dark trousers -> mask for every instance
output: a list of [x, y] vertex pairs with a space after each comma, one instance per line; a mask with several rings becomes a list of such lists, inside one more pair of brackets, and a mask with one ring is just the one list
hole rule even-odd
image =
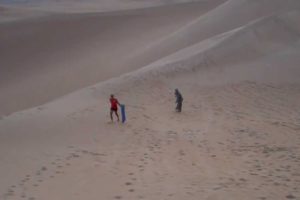
[[181, 112], [182, 108], [182, 102], [178, 102], [176, 107], [176, 111]]

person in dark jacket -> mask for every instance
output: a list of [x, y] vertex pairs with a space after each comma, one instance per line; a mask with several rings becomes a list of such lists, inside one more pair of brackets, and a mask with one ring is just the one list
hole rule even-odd
[[182, 96], [178, 89], [175, 89], [176, 104], [177, 104], [176, 106], [176, 110], [177, 112], [181, 112], [182, 108], [183, 97]]

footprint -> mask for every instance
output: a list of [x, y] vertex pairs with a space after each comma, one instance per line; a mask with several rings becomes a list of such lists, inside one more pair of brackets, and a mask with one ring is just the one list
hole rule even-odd
[[14, 196], [15, 192], [14, 190], [10, 189], [9, 189], [5, 195], [6, 196]]
[[86, 150], [81, 150], [81, 153], [86, 154], [90, 153]]
[[291, 194], [289, 195], [287, 195], [286, 198], [289, 199], [296, 199], [296, 197]]
[[73, 153], [70, 155], [74, 158], [79, 158], [80, 156], [80, 155]]
[[27, 179], [24, 179], [20, 182], [24, 183], [27, 182]]
[[47, 167], [43, 166], [41, 169], [41, 171], [47, 171]]
[[39, 172], [38, 170], [35, 175], [40, 176], [41, 174], [40, 170]]
[[43, 107], [39, 107], [36, 109], [41, 110], [39, 111], [46, 109]]
[[258, 199], [262, 200], [266, 200], [268, 198], [264, 197], [259, 197]]

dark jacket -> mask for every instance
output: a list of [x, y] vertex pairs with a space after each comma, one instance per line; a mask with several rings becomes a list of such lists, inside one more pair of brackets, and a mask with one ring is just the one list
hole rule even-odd
[[176, 103], [182, 103], [183, 102], [183, 98], [180, 92], [176, 89], [175, 91]]

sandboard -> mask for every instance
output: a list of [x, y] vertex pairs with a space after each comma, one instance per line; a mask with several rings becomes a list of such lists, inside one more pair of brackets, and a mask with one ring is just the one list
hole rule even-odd
[[122, 123], [125, 123], [126, 119], [125, 105], [123, 103], [121, 106], [121, 115]]

